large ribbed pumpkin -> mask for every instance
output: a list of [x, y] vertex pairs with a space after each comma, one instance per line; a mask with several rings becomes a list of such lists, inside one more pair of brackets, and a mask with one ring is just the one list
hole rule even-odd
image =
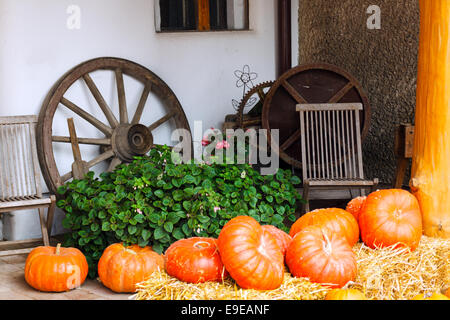
[[399, 189], [391, 189], [387, 190], [380, 190], [372, 193], [368, 196], [359, 216], [359, 222], [361, 233], [361, 237], [364, 243], [371, 248], [395, 246], [396, 247], [408, 247], [412, 250], [416, 250], [422, 235], [422, 220], [419, 205], [417, 200], [412, 194], [405, 190]]
[[245, 289], [270, 290], [276, 289], [282, 284], [284, 275], [284, 257], [281, 249], [277, 243], [276, 239], [267, 231], [263, 229], [259, 223], [253, 218], [248, 216], [239, 216], [228, 221], [220, 232], [218, 240], [219, 251], [223, 262], [230, 275], [236, 282], [241, 287]]
[[63, 248], [59, 243], [57, 247], [45, 246], [38, 247], [32, 250], [27, 257], [25, 264], [25, 279], [28, 284], [37, 290], [45, 292], [64, 292], [81, 286], [84, 282], [88, 273], [88, 264], [86, 259], [82, 252], [75, 248]]
[[164, 260], [162, 256], [153, 251], [151, 247], [146, 247], [142, 248], [138, 245], [134, 245], [126, 247], [121, 243], [113, 244], [106, 248], [101, 257], [98, 264], [98, 271], [99, 277], [103, 285], [115, 292], [122, 293], [132, 293], [136, 291], [136, 284], [145, 280], [157, 270], [164, 270]]
[[201, 237], [193, 237], [195, 238], [184, 239], [176, 241], [167, 249], [164, 256], [166, 273], [182, 281], [190, 283], [200, 283], [208, 281], [222, 281], [228, 275], [222, 262], [219, 253], [217, 245], [217, 239]]
[[348, 242], [350, 246], [354, 246], [359, 239], [359, 228], [358, 223], [352, 214], [340, 208], [329, 208], [325, 209], [320, 209], [309, 212], [300, 217], [291, 227], [289, 234], [292, 238], [300, 231], [306, 227], [311, 225], [315, 225], [328, 228], [334, 233], [344, 237]]
[[362, 208], [367, 198], [366, 196], [360, 196], [351, 200], [347, 205], [345, 210], [353, 215], [358, 222], [359, 220], [359, 216]]
[[414, 148], [411, 177], [411, 190], [418, 200], [421, 208], [424, 230], [424, 234], [430, 237], [450, 238], [450, 145], [450, 0], [420, 0], [420, 39], [418, 63], [417, 90], [417, 100], [415, 112], [415, 127]]
[[338, 234], [334, 233], [329, 229], [318, 226], [308, 226], [296, 234], [287, 250], [286, 257], [286, 263], [292, 275], [296, 277], [303, 277], [308, 278], [312, 282], [323, 284], [335, 288], [341, 288], [346, 285], [349, 281], [354, 281], [357, 274], [357, 263], [355, 254], [345, 238]]
[[288, 234], [282, 230], [272, 225], [266, 225], [262, 226], [262, 228], [270, 233], [276, 240], [278, 244], [282, 251], [282, 252], [284, 256], [286, 252], [289, 245], [292, 240], [292, 237]]

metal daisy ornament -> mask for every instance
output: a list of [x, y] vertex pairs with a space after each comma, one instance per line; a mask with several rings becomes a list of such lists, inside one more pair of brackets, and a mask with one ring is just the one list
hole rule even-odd
[[[237, 78], [236, 85], [237, 89], [243, 87], [243, 97], [244, 97], [248, 89], [251, 89], [254, 85], [253, 80], [254, 80], [258, 77], [257, 73], [253, 72], [250, 71], [250, 67], [248, 65], [244, 65], [243, 69], [234, 71], [234, 74]], [[234, 108], [237, 110], [239, 109], [239, 105], [240, 103], [234, 99], [232, 99], [232, 103]], [[255, 103], [256, 100], [257, 99], [253, 98], [255, 101], [250, 100], [247, 104], [250, 106]]]

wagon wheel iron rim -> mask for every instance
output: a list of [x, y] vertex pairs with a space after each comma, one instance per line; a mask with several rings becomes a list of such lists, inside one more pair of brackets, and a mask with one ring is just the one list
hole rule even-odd
[[[357, 102], [363, 104], [361, 127], [361, 140], [364, 141], [368, 133], [370, 127], [371, 113], [371, 109], [368, 98], [363, 88], [356, 78], [346, 71], [334, 65], [323, 63], [313, 63], [309, 64], [302, 64], [287, 71], [277, 79], [267, 94], [264, 103], [262, 115], [262, 128], [267, 130], [267, 140], [279, 157], [287, 163], [297, 168], [302, 168], [300, 149], [299, 145], [301, 136], [299, 118], [296, 109], [296, 104], [319, 103]], [[309, 89], [307, 83], [303, 84], [304, 88], [300, 88], [301, 83], [292, 84], [290, 80], [297, 80], [296, 77], [301, 76], [309, 77], [310, 82], [319, 82], [324, 80], [319, 78], [322, 72], [325, 80], [327, 77], [336, 78], [341, 85], [333, 90], [327, 87], [328, 83], [322, 83], [323, 87], [317, 96], [313, 97], [307, 97], [302, 94], [302, 89]], [[279, 101], [274, 100], [279, 99], [283, 94], [289, 103], [280, 108], [289, 108], [287, 114], [280, 112], [276, 113], [280, 107]], [[280, 142], [271, 141], [271, 129], [280, 129]], [[283, 125], [274, 126], [273, 115], [278, 115], [278, 123], [282, 123]], [[295, 155], [289, 154], [286, 150], [297, 146]], [[282, 133], [289, 132], [288, 138], [281, 140]], [[284, 125], [285, 120], [291, 122], [290, 125]], [[323, 94], [326, 90], [330, 91], [328, 95]]]
[[[71, 111], [101, 132], [105, 136], [101, 138], [78, 138], [79, 144], [100, 146], [100, 155], [86, 162], [89, 169], [104, 161], [110, 161], [108, 171], [112, 171], [118, 164], [131, 162], [135, 156], [145, 155], [151, 148], [155, 146], [152, 132], [165, 123], [173, 119], [178, 129], [185, 129], [190, 132], [190, 127], [183, 109], [179, 101], [167, 84], [150, 70], [134, 62], [120, 58], [102, 57], [83, 62], [69, 71], [57, 81], [48, 94], [40, 110], [37, 127], [37, 148], [39, 161], [44, 179], [50, 191], [56, 193], [57, 189], [73, 177], [73, 171], [60, 173], [57, 167], [52, 143], [70, 143], [70, 136], [53, 136], [53, 122], [56, 111], [61, 107]], [[66, 93], [77, 80], [83, 81], [107, 121], [101, 121], [91, 114], [65, 97]], [[118, 118], [112, 111], [90, 74], [99, 70], [114, 71], [119, 110]], [[128, 111], [124, 81], [124, 74], [143, 84], [143, 88], [135, 113], [131, 116]], [[151, 107], [145, 107], [151, 93], [155, 94], [162, 102], [168, 114], [148, 125], [140, 123], [144, 112], [148, 112]]]

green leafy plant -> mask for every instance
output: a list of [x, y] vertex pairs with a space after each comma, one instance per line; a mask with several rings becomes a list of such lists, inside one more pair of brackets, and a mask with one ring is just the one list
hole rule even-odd
[[240, 165], [212, 164], [208, 165], [186, 164], [173, 164], [170, 148], [165, 146], [152, 149], [148, 156], [136, 158], [132, 163], [120, 165], [112, 172], [106, 172], [95, 178], [93, 172], [89, 172], [83, 180], [74, 180], [59, 188], [60, 199], [56, 204], [66, 212], [62, 226], [72, 231], [66, 235], [65, 245], [80, 248], [86, 256], [90, 267], [90, 277], [95, 276], [97, 263], [103, 251], [111, 243], [122, 242], [126, 245], [137, 244], [141, 246], [151, 245], [156, 252], [161, 253], [172, 243], [180, 239], [196, 236], [209, 237], [217, 237], [223, 225], [231, 219], [239, 215], [250, 215], [263, 224], [270, 224], [287, 231], [285, 220], [296, 221], [295, 213], [301, 198], [294, 186], [301, 181], [289, 171], [280, 170], [274, 176], [263, 176], [247, 164]]

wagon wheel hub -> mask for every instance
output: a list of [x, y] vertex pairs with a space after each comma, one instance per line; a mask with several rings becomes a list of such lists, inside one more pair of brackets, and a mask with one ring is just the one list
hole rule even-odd
[[120, 160], [124, 162], [131, 162], [135, 156], [143, 156], [150, 150], [153, 145], [153, 136], [151, 132], [148, 127], [141, 124], [137, 124], [133, 125], [129, 124], [124, 124], [118, 126], [114, 131], [111, 139], [112, 147], [115, 153]]

